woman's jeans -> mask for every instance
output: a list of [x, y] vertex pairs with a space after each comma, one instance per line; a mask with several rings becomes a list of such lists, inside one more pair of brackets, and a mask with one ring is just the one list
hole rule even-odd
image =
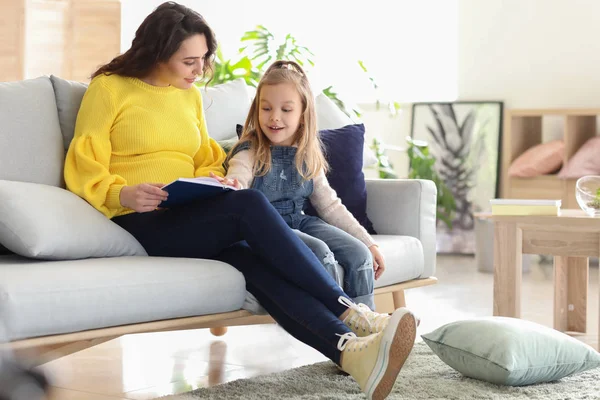
[[[295, 232], [315, 254], [326, 270], [352, 299], [356, 303], [362, 303], [368, 306], [371, 310], [375, 310], [374, 295], [374, 276], [372, 254], [365, 244], [344, 231], [325, 222], [318, 217], [304, 216]], [[344, 271], [343, 280], [337, 268], [338, 263]]]
[[326, 271], [313, 253], [287, 225], [261, 192], [249, 189], [229, 192], [211, 198], [170, 209], [164, 209], [146, 213], [134, 213], [113, 218], [113, 221], [132, 234], [141, 244], [150, 256], [205, 258], [224, 261], [238, 269], [245, 277], [248, 291], [252, 293], [275, 320], [292, 335], [339, 364], [340, 353], [337, 348], [338, 336], [351, 331], [338, 317], [348, 309], [337, 301], [339, 296], [348, 297]]

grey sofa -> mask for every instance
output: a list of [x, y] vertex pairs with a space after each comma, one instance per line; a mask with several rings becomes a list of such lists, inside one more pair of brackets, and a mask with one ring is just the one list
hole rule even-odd
[[[24, 81], [0, 83], [0, 244], [13, 253], [0, 256], [0, 315], [9, 339], [0, 346], [18, 351], [36, 348], [40, 363], [122, 335], [131, 333], [209, 327], [216, 334], [222, 334], [226, 326], [271, 322], [270, 317], [253, 315], [243, 276], [230, 265], [211, 260], [149, 257], [133, 237], [103, 216], [81, 199], [64, 189], [62, 173], [65, 152], [72, 137], [77, 111], [86, 86], [80, 83], [46, 76]], [[368, 214], [379, 234], [375, 238], [387, 260], [388, 270], [376, 284], [378, 311], [386, 311], [404, 304], [404, 289], [435, 283], [435, 246], [436, 190], [432, 182], [419, 180], [367, 180]], [[217, 123], [207, 114], [209, 129]]]

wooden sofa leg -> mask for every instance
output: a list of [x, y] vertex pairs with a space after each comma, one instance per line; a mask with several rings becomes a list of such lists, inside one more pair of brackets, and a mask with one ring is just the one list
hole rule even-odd
[[210, 330], [211, 334], [212, 334], [215, 336], [223, 336], [227, 331], [227, 327], [211, 327]]
[[395, 309], [402, 307], [406, 307], [406, 303], [405, 299], [404, 290], [397, 290], [399, 291], [392, 292], [393, 300]]

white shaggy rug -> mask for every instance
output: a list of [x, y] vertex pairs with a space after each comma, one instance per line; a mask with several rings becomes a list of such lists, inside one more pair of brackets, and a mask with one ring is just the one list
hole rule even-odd
[[[600, 368], [569, 377], [556, 382], [522, 387], [513, 387], [499, 386], [465, 377], [442, 362], [429, 348], [424, 342], [416, 344], [397, 380], [393, 390], [388, 399], [491, 399], [495, 400], [508, 399], [570, 399], [600, 399]], [[246, 379], [242, 379], [209, 388], [196, 390], [187, 394], [163, 397], [162, 400], [233, 399], [261, 400], [272, 399], [289, 399], [308, 400], [325, 399], [332, 400], [365, 399], [354, 379], [340, 373], [332, 362], [323, 362], [278, 373]]]

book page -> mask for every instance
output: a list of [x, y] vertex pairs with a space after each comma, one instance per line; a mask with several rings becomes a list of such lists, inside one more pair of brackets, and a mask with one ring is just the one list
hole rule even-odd
[[238, 190], [234, 187], [229, 185], [226, 185], [221, 183], [217, 180], [211, 177], [197, 177], [195, 178], [179, 178], [178, 181], [186, 182], [191, 183], [203, 184], [213, 186], [229, 188], [233, 189], [234, 190]]

